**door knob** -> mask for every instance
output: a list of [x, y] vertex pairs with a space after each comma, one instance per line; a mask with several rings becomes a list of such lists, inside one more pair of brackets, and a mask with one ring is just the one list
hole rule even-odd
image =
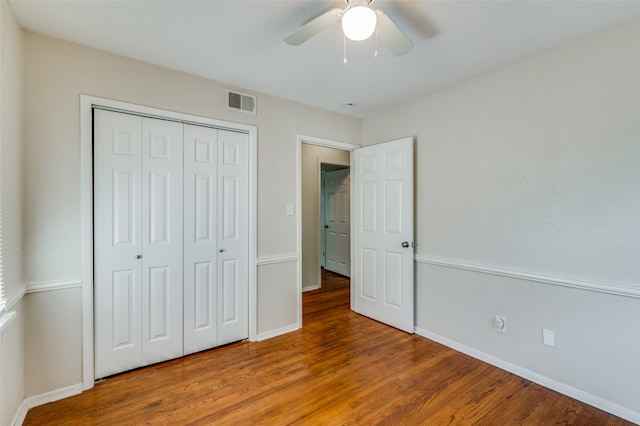
[[141, 259], [142, 257], [141, 253], [140, 255], [139, 253], [137, 256], [136, 254], [136, 259]]
[[221, 253], [225, 252], [225, 249], [219, 249], [220, 254]]
[[403, 241], [405, 242], [401, 242], [403, 243], [401, 244], [403, 248], [408, 248], [410, 245], [410, 243], [406, 241]]

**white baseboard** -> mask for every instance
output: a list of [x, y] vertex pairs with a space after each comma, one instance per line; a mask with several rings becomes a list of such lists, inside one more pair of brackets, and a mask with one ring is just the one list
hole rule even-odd
[[23, 403], [19, 406], [18, 410], [15, 415], [11, 424], [11, 426], [22, 426], [23, 423], [26, 417], [28, 410], [28, 408], [25, 401], [23, 401]]
[[516, 365], [510, 363], [486, 353], [462, 344], [426, 330], [416, 327], [416, 333], [421, 336], [439, 343], [460, 352], [504, 370], [570, 397], [617, 416], [640, 425], [640, 413], [610, 401], [589, 393]]
[[256, 336], [256, 341], [260, 341], [275, 337], [281, 335], [294, 331], [298, 330], [300, 328], [296, 323], [291, 325], [287, 326], [274, 330], [269, 331], [264, 333], [261, 333]]
[[24, 404], [28, 409], [42, 405], [51, 402], [56, 401], [72, 396], [76, 395], [81, 393], [83, 389], [82, 383], [77, 384], [73, 385], [67, 387], [58, 389], [38, 395], [30, 397], [24, 400]]
[[302, 292], [305, 292], [319, 289], [321, 288], [321, 284], [315, 284], [317, 285], [305, 286], [307, 287], [302, 287]]
[[51, 402], [57, 401], [68, 397], [76, 395], [81, 393], [83, 389], [81, 384], [74, 385], [52, 391], [42, 394], [30, 397], [25, 399], [20, 406], [17, 411], [12, 422], [12, 426], [21, 426], [25, 419], [29, 409]]

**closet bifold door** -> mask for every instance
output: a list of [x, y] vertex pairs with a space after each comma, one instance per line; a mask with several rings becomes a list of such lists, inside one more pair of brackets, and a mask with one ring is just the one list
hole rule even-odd
[[94, 113], [94, 267], [95, 379], [248, 338], [248, 134], [97, 109]]
[[142, 211], [143, 216], [142, 299], [143, 329], [143, 366], [183, 356], [183, 207], [183, 128], [182, 123], [148, 118], [143, 118], [142, 181], [143, 194]]
[[140, 117], [99, 110], [94, 110], [94, 117], [94, 302], [95, 352], [95, 379], [142, 366], [142, 264], [138, 256], [142, 254], [142, 196], [142, 121]]
[[182, 287], [182, 162], [182, 124], [101, 110], [94, 110], [94, 269], [95, 377], [99, 378], [153, 363], [182, 356], [182, 308], [183, 304]]
[[189, 354], [216, 346], [218, 342], [217, 317], [217, 254], [217, 197], [218, 129], [189, 125], [184, 125], [184, 353]]
[[184, 349], [187, 354], [248, 338], [248, 138], [247, 134], [184, 124], [184, 131], [184, 180]]
[[242, 340], [248, 338], [248, 228], [248, 134], [224, 130], [219, 130], [218, 139], [218, 287], [218, 315], [219, 345]]

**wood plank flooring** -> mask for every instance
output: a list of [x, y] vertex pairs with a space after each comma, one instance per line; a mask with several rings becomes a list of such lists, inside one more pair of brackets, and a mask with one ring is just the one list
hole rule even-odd
[[94, 389], [73, 397], [34, 408], [27, 415], [24, 425], [218, 425], [268, 424], [273, 425], [544, 425], [631, 425], [623, 420], [416, 335], [410, 335], [358, 315], [349, 310], [349, 280], [324, 271], [322, 289], [303, 294], [304, 325], [301, 330], [261, 342], [235, 344], [115, 376], [97, 384]]

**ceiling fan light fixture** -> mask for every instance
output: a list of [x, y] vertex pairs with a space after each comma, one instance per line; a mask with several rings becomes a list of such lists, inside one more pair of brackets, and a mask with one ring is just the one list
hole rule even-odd
[[342, 26], [345, 36], [351, 40], [356, 41], [361, 41], [370, 37], [375, 30], [377, 19], [376, 13], [370, 8], [366, 6], [356, 6], [348, 9], [342, 18]]

